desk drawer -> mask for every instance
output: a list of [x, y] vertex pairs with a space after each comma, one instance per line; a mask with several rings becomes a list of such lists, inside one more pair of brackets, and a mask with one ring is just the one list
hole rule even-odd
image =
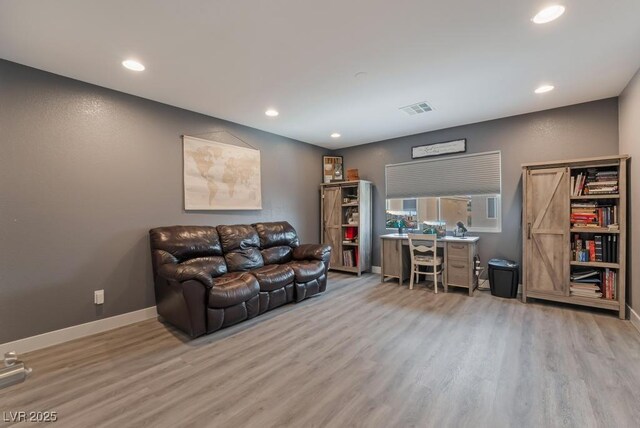
[[470, 267], [468, 261], [462, 260], [451, 259], [449, 258], [446, 263], [447, 277], [447, 283], [452, 284], [468, 287], [470, 282]]
[[468, 244], [460, 243], [456, 243], [449, 242], [447, 245], [447, 252], [449, 259], [450, 257], [468, 260], [469, 254], [469, 249]]

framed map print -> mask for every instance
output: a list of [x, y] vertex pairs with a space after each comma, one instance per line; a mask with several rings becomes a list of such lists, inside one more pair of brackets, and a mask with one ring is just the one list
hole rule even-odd
[[183, 136], [184, 186], [184, 205], [186, 210], [258, 210], [262, 208], [261, 191], [260, 151], [255, 149], [226, 144], [187, 136]]

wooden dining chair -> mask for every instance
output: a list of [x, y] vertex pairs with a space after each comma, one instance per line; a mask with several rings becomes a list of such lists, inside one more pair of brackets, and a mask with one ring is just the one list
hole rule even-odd
[[[437, 255], [437, 234], [408, 234], [409, 245], [411, 260], [411, 274], [409, 288], [413, 290], [414, 279], [417, 275], [417, 283], [420, 279], [418, 275], [422, 274], [426, 276], [433, 275], [434, 291], [437, 295], [438, 283], [438, 276], [443, 273], [442, 264], [443, 266], [443, 259]], [[420, 271], [420, 267], [425, 267], [429, 269], [427, 272]]]

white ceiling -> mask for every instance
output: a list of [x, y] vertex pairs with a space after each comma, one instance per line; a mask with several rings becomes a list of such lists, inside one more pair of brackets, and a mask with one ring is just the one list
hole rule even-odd
[[[252, 0], [56, 0], [1, 0], [0, 5], [0, 57], [62, 75], [214, 116], [329, 148], [337, 148], [480, 121], [589, 101], [618, 95], [640, 65], [640, 0], [556, 0], [568, 9], [561, 18], [547, 25], [534, 25], [529, 19], [548, 2], [544, 0]], [[427, 100], [436, 111], [411, 117], [397, 108]], [[140, 74], [122, 68], [122, 59], [138, 58], [148, 69]], [[535, 96], [533, 90], [542, 83], [555, 84], [556, 91]], [[281, 116], [270, 119], [263, 114], [267, 107], [277, 107]], [[328, 137], [333, 131], [343, 134], [337, 141]], [[364, 78], [353, 77], [359, 72], [367, 72]]]

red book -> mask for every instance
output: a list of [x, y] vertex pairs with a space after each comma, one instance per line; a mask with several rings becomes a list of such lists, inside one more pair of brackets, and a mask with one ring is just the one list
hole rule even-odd
[[589, 257], [590, 261], [596, 261], [595, 242], [592, 240], [590, 240], [589, 242], [588, 240]]
[[599, 217], [598, 215], [598, 222], [600, 225], [604, 224], [604, 217], [603, 210], [604, 209], [600, 208], [598, 210]]

